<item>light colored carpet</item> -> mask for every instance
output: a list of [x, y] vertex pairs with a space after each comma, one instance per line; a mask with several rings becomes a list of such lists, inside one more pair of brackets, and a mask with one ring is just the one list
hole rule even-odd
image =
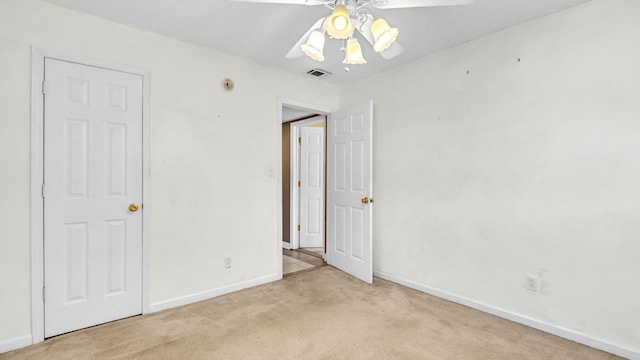
[[31, 347], [0, 355], [0, 359], [282, 359], [587, 359], [614, 359], [612, 355], [385, 281], [376, 278], [373, 285], [367, 285], [329, 266], [318, 269], [291, 275], [281, 281], [241, 291], [198, 303], [143, 316], [134, 317], [57, 337]]

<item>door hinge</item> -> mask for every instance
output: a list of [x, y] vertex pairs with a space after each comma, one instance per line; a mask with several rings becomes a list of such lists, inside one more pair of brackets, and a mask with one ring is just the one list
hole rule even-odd
[[45, 286], [44, 288], [43, 286], [42, 291], [42, 301], [45, 302], [46, 298]]
[[41, 188], [42, 198], [45, 198], [46, 194], [46, 188], [44, 183], [43, 183]]
[[298, 137], [298, 143], [301, 144], [301, 137]]
[[301, 181], [299, 181], [297, 183], [299, 188], [300, 186], [301, 188]]
[[299, 224], [297, 227], [298, 232], [299, 231], [301, 230], [301, 226]]
[[42, 82], [42, 94], [45, 95], [46, 91], [46, 84], [44, 80]]

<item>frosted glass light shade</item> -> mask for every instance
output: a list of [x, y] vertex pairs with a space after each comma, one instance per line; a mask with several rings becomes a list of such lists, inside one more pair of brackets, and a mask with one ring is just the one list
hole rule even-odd
[[346, 46], [346, 55], [343, 61], [344, 64], [365, 64], [366, 60], [364, 59], [362, 54], [361, 47], [357, 39], [351, 38], [348, 42]]
[[371, 28], [372, 33], [375, 41], [374, 45], [374, 49], [376, 52], [380, 52], [386, 49], [394, 43], [398, 35], [398, 28], [391, 28], [385, 20], [381, 18], [378, 18], [372, 23]]
[[325, 25], [327, 33], [332, 37], [338, 39], [347, 39], [352, 35], [354, 30], [354, 26], [351, 20], [349, 12], [347, 8], [343, 4], [335, 7], [332, 13], [326, 20]]
[[310, 34], [308, 41], [304, 44], [301, 45], [301, 48], [304, 53], [311, 58], [317, 61], [324, 61], [323, 49], [325, 41], [325, 36], [321, 31], [315, 30]]

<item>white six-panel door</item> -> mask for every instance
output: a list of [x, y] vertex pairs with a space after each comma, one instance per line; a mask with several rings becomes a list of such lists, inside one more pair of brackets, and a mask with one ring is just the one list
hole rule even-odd
[[142, 76], [51, 59], [45, 59], [44, 152], [44, 229], [45, 337], [51, 336], [141, 313], [142, 305]]
[[301, 227], [299, 233], [300, 247], [323, 247], [324, 243], [324, 127], [317, 127], [305, 126], [301, 128], [300, 163], [300, 223]]
[[331, 114], [327, 129], [328, 146], [327, 151], [328, 166], [327, 171], [327, 262], [332, 265], [368, 283], [372, 283], [372, 183], [372, 100]]

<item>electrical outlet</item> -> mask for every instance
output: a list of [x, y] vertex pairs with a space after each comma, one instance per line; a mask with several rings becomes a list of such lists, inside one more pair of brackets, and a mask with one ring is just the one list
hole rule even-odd
[[231, 261], [231, 257], [225, 257], [224, 260], [224, 267], [227, 268], [231, 268], [232, 264]]
[[537, 275], [527, 274], [525, 278], [525, 286], [527, 290], [534, 292], [539, 293], [540, 289], [540, 280], [538, 276]]

